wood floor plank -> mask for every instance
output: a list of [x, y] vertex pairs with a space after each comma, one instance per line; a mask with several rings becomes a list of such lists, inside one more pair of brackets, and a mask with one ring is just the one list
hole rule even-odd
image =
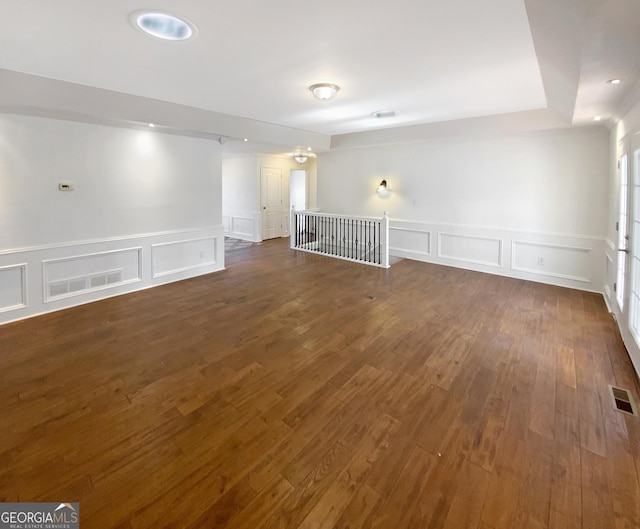
[[576, 526], [581, 527], [582, 508], [580, 434], [578, 420], [558, 412], [555, 417], [555, 434], [556, 442], [552, 461], [551, 512], [550, 526], [560, 525], [562, 521], [569, 521]]
[[640, 527], [640, 419], [612, 409], [608, 386], [614, 383], [629, 390], [638, 402], [640, 383], [601, 295], [402, 259], [386, 270], [291, 251], [285, 239], [254, 244], [228, 255], [223, 271], [0, 326], [0, 501], [79, 501], [82, 526], [94, 529], [199, 528], [244, 528], [435, 529], [466, 527], [474, 529], [628, 529]]
[[581, 454], [582, 512], [582, 528], [587, 529], [593, 529], [605, 527], [615, 527], [615, 520], [613, 510], [613, 502], [610, 485], [606, 469], [606, 462], [605, 458], [583, 448]]
[[491, 475], [488, 486], [487, 495], [481, 516], [482, 522], [496, 529], [511, 529], [515, 521], [524, 468], [523, 456], [526, 452], [526, 446], [523, 441], [512, 435], [503, 432], [501, 436], [494, 465], [494, 470]]
[[487, 492], [487, 488], [490, 476], [488, 472], [468, 461], [466, 461], [457, 477], [458, 481], [458, 487], [445, 521], [443, 529], [474, 529], [478, 527]]
[[339, 474], [336, 479], [300, 525], [300, 529], [331, 529], [340, 517], [348, 504], [364, 482], [373, 464], [380, 455], [389, 445], [389, 440], [398, 429], [399, 423], [390, 416], [385, 415], [380, 418], [367, 433], [359, 446], [355, 448], [355, 453], [353, 458], [349, 463]]
[[422, 493], [438, 458], [419, 447], [415, 447], [408, 456], [404, 467], [400, 469], [399, 478], [390, 492], [387, 499], [379, 505], [372, 520], [371, 527], [375, 529], [393, 527], [410, 527], [410, 521], [414, 517]]

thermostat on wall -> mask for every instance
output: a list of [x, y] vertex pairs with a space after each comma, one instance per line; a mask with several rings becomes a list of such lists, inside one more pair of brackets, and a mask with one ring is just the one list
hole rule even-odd
[[61, 191], [71, 191], [75, 188], [73, 188], [73, 184], [69, 183], [59, 183], [58, 185], [58, 189]]

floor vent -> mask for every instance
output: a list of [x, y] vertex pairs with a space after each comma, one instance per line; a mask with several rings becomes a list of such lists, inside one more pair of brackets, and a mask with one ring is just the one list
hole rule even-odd
[[615, 387], [610, 385], [609, 386], [613, 402], [613, 405], [616, 410], [632, 415], [637, 416], [637, 409], [632, 397], [628, 390], [623, 389]]

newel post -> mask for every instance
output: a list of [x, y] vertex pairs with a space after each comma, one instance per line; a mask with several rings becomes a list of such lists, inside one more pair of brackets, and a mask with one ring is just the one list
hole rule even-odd
[[381, 265], [386, 268], [390, 268], [389, 259], [389, 222], [388, 211], [384, 211], [384, 214], [382, 220], [382, 241], [383, 245], [382, 252], [382, 260]]

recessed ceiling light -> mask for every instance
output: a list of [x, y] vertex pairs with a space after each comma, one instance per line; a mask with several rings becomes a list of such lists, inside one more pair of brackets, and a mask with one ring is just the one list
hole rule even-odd
[[244, 142], [248, 142], [248, 138], [244, 138], [243, 140]]
[[607, 83], [616, 85], [621, 83], [621, 79], [611, 79], [607, 81]]
[[160, 12], [136, 11], [129, 17], [134, 26], [148, 34], [161, 39], [177, 41], [188, 39], [197, 36], [197, 31], [196, 26], [180, 17]]
[[399, 114], [397, 111], [389, 110], [381, 110], [370, 113], [372, 114], [370, 115], [375, 118], [389, 118], [397, 116]]
[[594, 119], [592, 120], [597, 121], [601, 121], [602, 117], [600, 116], [596, 116], [592, 118]]
[[155, 128], [155, 124], [151, 123], [149, 123], [149, 127], [151, 128]]
[[309, 89], [311, 90], [315, 97], [321, 100], [326, 100], [330, 99], [335, 96], [340, 87], [334, 84], [324, 83], [319, 83], [310, 86]]
[[307, 149], [308, 152], [311, 152], [312, 150], [311, 146], [310, 148], [309, 146]]

